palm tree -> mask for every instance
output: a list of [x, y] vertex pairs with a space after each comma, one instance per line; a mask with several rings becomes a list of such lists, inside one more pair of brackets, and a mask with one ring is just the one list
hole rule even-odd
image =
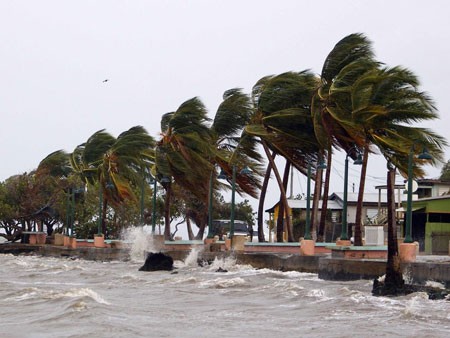
[[133, 187], [138, 186], [142, 180], [142, 168], [147, 168], [151, 166], [153, 162], [153, 156], [154, 140], [142, 126], [135, 126], [120, 134], [117, 139], [103, 130], [98, 131], [91, 136], [86, 143], [77, 146], [71, 156], [71, 163], [74, 170], [84, 181], [90, 185], [98, 184], [99, 188], [99, 195], [102, 202], [102, 210], [100, 219], [102, 232], [106, 234], [106, 223], [105, 223], [107, 208], [109, 203], [113, 206], [119, 206], [124, 200], [136, 198], [133, 192]]
[[400, 67], [392, 68], [377, 68], [364, 73], [351, 87], [352, 108], [351, 119], [352, 125], [358, 127], [351, 130], [352, 136], [356, 139], [363, 140], [363, 162], [358, 199], [358, 205], [356, 214], [355, 235], [355, 245], [362, 245], [361, 231], [362, 205], [366, 168], [371, 145], [376, 146], [393, 165], [401, 169], [406, 162], [402, 162], [409, 152], [410, 147], [405, 147], [408, 143], [420, 141], [422, 145], [430, 149], [435, 155], [435, 162], [442, 160], [441, 149], [446, 143], [442, 137], [426, 129], [409, 127], [411, 124], [423, 121], [436, 119], [438, 117], [433, 102], [425, 93], [418, 91], [419, 82], [416, 76], [411, 72]]
[[[242, 92], [238, 87], [224, 92], [222, 102], [219, 106], [211, 126], [212, 140], [215, 150], [211, 159], [211, 163], [213, 166], [210, 177], [212, 190], [216, 186], [223, 188], [225, 187], [217, 183], [215, 172], [215, 165], [218, 165], [221, 169], [228, 177], [232, 177], [233, 166], [237, 166], [235, 186], [237, 192], [241, 195], [245, 193], [255, 198], [261, 186], [259, 180], [262, 158], [257, 149], [257, 139], [243, 132], [245, 126], [249, 123], [253, 113], [253, 105], [250, 97]], [[252, 174], [242, 174], [240, 170], [244, 168], [249, 168]]]
[[[351, 109], [349, 107], [351, 101], [350, 95], [346, 89], [353, 84], [360, 75], [378, 65], [374, 60], [370, 41], [362, 34], [357, 33], [348, 35], [339, 41], [328, 55], [324, 62], [320, 77], [321, 81], [313, 96], [311, 112], [313, 117], [315, 134], [319, 142], [327, 154], [327, 165], [322, 210], [326, 210], [327, 205], [332, 163], [332, 154], [333, 148], [343, 150], [356, 160], [356, 153], [350, 149], [362, 146], [362, 141], [353, 137], [352, 125], [347, 123]], [[322, 212], [319, 228], [318, 240], [323, 240], [326, 217], [326, 213]]]
[[[317, 78], [309, 71], [291, 72], [281, 74], [277, 76], [268, 76], [261, 79], [255, 84], [252, 95], [255, 107], [255, 112], [250, 123], [245, 129], [246, 133], [260, 139], [264, 151], [269, 162], [270, 169], [274, 172], [280, 191], [282, 204], [286, 213], [288, 212], [287, 198], [282, 180], [274, 161], [274, 156], [279, 154], [285, 158], [299, 171], [306, 174], [308, 165], [317, 162], [319, 146], [315, 138], [310, 112], [312, 92], [317, 86]], [[289, 241], [294, 241], [291, 231], [290, 218], [286, 215], [286, 221]], [[277, 233], [277, 240], [282, 241], [280, 229]], [[263, 185], [262, 189], [264, 192], [268, 185]], [[262, 223], [259, 219], [257, 223]]]
[[164, 114], [161, 123], [161, 139], [157, 142], [155, 150], [155, 167], [154, 172], [166, 191], [165, 210], [165, 238], [170, 240], [170, 205], [172, 180], [168, 178], [173, 178], [175, 182], [188, 191], [192, 192], [199, 200], [207, 201], [208, 185], [204, 177], [208, 177], [212, 167], [209, 160], [213, 151], [211, 144], [211, 133], [207, 123], [209, 121], [206, 109], [201, 101], [196, 97], [185, 102], [174, 112]]
[[[385, 143], [391, 145], [388, 147], [380, 147], [381, 151], [388, 162], [387, 183], [388, 217], [388, 256], [386, 268], [385, 280], [381, 287], [381, 293], [385, 295], [396, 295], [402, 292], [404, 285], [404, 281], [400, 265], [400, 260], [397, 241], [397, 236], [395, 214], [395, 200], [394, 191], [396, 167], [391, 163], [391, 159], [395, 161], [400, 167], [400, 172], [406, 177], [410, 156], [407, 149], [414, 151], [414, 146], [416, 142], [430, 146], [433, 154], [432, 159], [432, 165], [442, 160], [442, 147], [447, 145], [446, 140], [432, 131], [420, 128], [410, 127], [402, 127], [396, 138]], [[420, 166], [424, 162], [418, 157], [412, 157], [413, 161], [413, 176], [423, 175], [423, 171]], [[396, 148], [401, 153], [395, 153]], [[376, 283], [374, 283], [374, 291], [376, 287]]]

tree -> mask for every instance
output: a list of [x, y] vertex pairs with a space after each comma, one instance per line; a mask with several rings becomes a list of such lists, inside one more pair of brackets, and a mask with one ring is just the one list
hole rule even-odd
[[132, 188], [141, 185], [143, 169], [148, 168], [153, 164], [153, 156], [154, 140], [142, 126], [135, 126], [120, 134], [117, 139], [103, 130], [96, 132], [89, 138], [87, 142], [77, 146], [71, 156], [71, 164], [76, 174], [80, 176], [83, 180], [91, 186], [98, 184], [99, 192], [102, 202], [102, 210], [100, 218], [102, 232], [106, 235], [107, 227], [105, 221], [109, 202], [115, 207], [118, 207], [127, 200], [136, 198]]
[[[222, 173], [227, 175], [229, 184], [232, 185], [233, 167], [235, 167], [235, 189], [238, 194], [243, 195], [244, 193], [256, 198], [258, 191], [261, 187], [259, 177], [261, 174], [261, 164], [262, 158], [257, 149], [258, 142], [256, 138], [244, 132], [245, 126], [249, 123], [253, 113], [253, 105], [249, 96], [243, 93], [240, 89], [234, 88], [224, 92], [223, 96], [223, 100], [219, 106], [211, 127], [215, 150], [214, 157], [210, 158], [213, 166], [210, 176], [211, 183], [210, 187], [221, 189], [226, 187], [216, 180], [216, 165], [220, 168]], [[244, 168], [249, 169], [250, 173], [241, 173]]]
[[157, 142], [155, 152], [155, 166], [154, 173], [163, 186], [166, 192], [165, 211], [165, 238], [169, 240], [171, 235], [170, 226], [170, 204], [172, 192], [172, 182], [171, 178], [184, 189], [191, 192], [201, 200], [206, 201], [208, 193], [208, 183], [205, 179], [211, 171], [211, 164], [209, 160], [213, 151], [211, 144], [211, 132], [207, 125], [208, 119], [206, 109], [201, 101], [196, 97], [185, 102], [174, 112], [164, 114], [161, 123], [161, 139]]
[[[281, 200], [286, 213], [288, 210], [287, 199], [282, 180], [274, 161], [274, 156], [278, 154], [282, 156], [301, 172], [306, 174], [308, 165], [317, 163], [319, 147], [315, 137], [310, 113], [312, 93], [317, 86], [317, 78], [309, 71], [289, 72], [274, 76], [267, 76], [259, 80], [253, 88], [252, 94], [255, 107], [255, 112], [249, 125], [245, 128], [245, 132], [260, 139], [264, 152], [275, 175], [280, 190]], [[289, 216], [286, 215], [289, 242], [293, 240]], [[282, 241], [281, 230], [277, 230], [277, 240]], [[262, 186], [263, 192], [268, 186]], [[263, 223], [258, 220], [258, 224]]]
[[441, 170], [441, 174], [439, 178], [441, 181], [445, 182], [449, 182], [450, 180], [450, 160], [448, 160], [443, 166]]
[[[353, 84], [360, 75], [378, 65], [374, 60], [370, 41], [362, 34], [357, 33], [348, 35], [339, 41], [328, 55], [323, 65], [320, 84], [313, 95], [311, 111], [313, 117], [314, 129], [318, 141], [327, 154], [327, 167], [322, 208], [326, 209], [328, 197], [330, 173], [332, 165], [332, 154], [333, 148], [345, 151], [351, 158], [356, 159], [356, 153], [353, 149], [362, 147], [363, 143], [360, 138], [356, 138], [353, 132], [354, 126], [349, 122], [351, 98], [347, 89]], [[319, 240], [323, 239], [325, 224], [325, 213], [322, 212], [319, 228]]]
[[446, 145], [446, 141], [442, 137], [427, 129], [411, 127], [415, 123], [438, 118], [434, 104], [427, 94], [418, 90], [419, 82], [416, 76], [410, 71], [400, 67], [393, 68], [379, 68], [370, 70], [361, 76], [351, 87], [352, 108], [351, 119], [353, 126], [358, 127], [352, 129], [352, 136], [363, 140], [363, 162], [361, 174], [355, 229], [355, 245], [362, 245], [361, 233], [362, 209], [364, 186], [368, 157], [372, 145], [377, 147], [385, 157], [389, 161], [403, 172], [410, 149], [417, 143], [428, 148], [434, 157], [433, 164], [438, 163], [442, 158], [442, 147]]

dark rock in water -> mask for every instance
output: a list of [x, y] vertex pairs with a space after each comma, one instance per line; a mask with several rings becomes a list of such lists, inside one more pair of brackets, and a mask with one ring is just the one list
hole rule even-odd
[[173, 258], [160, 252], [158, 253], [154, 253], [150, 252], [147, 256], [146, 260], [144, 264], [139, 270], [140, 271], [160, 271], [158, 270], [171, 271], [173, 268]]
[[198, 266], [203, 267], [207, 266], [212, 264], [213, 260], [199, 259], [197, 261]]
[[229, 271], [220, 267], [215, 271], [218, 272], [227, 272]]
[[450, 300], [448, 297], [450, 294], [450, 290], [437, 288], [428, 286], [405, 284], [397, 286], [391, 285], [387, 285], [383, 282], [378, 281], [378, 279], [375, 279], [373, 285], [372, 294], [375, 296], [402, 296], [410, 294], [416, 292], [427, 292], [429, 300], [440, 300], [445, 299]]

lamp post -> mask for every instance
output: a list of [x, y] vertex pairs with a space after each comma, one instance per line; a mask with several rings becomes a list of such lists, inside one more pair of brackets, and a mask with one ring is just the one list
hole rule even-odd
[[75, 209], [76, 203], [75, 205], [77, 195], [78, 195], [84, 192], [84, 188], [80, 187], [81, 188], [72, 188], [71, 199], [71, 211], [70, 232], [70, 236], [74, 236], [74, 232], [75, 216]]
[[69, 231], [70, 224], [71, 210], [71, 188], [68, 188], [67, 192], [66, 211], [66, 223], [65, 228], [63, 232], [63, 234], [68, 235]]
[[[236, 176], [236, 172], [237, 170], [236, 165], [232, 164], [232, 181], [231, 188], [232, 186], [231, 204], [230, 225], [230, 229], [229, 238], [232, 238], [234, 235], [235, 226], [234, 222], [235, 214], [235, 194]], [[247, 175], [251, 173], [250, 169], [248, 167], [244, 167], [240, 172], [240, 174]], [[227, 179], [226, 175], [223, 171], [219, 174], [218, 178], [221, 179]]]
[[209, 184], [209, 188], [208, 215], [208, 231], [207, 238], [213, 238], [212, 223], [212, 213], [213, 193], [213, 176], [215, 168], [212, 170], [211, 171]]
[[102, 234], [102, 215], [103, 197], [103, 193], [101, 188], [101, 184], [99, 182], [99, 209], [98, 226], [98, 230], [97, 234], [100, 235]]
[[[414, 142], [410, 150], [409, 154], [408, 163], [408, 170], [407, 193], [407, 202], [406, 223], [404, 243], [413, 243], [412, 234], [412, 190], [413, 182], [412, 184], [413, 168], [414, 146]], [[422, 152], [418, 157], [419, 159], [426, 160], [431, 160], [432, 156], [428, 153], [425, 147]]]
[[153, 236], [155, 234], [156, 222], [156, 205], [157, 187], [157, 182], [156, 178], [152, 177], [151, 178], [150, 184], [153, 184], [153, 188], [152, 207], [152, 232]]
[[71, 199], [71, 213], [70, 230], [70, 236], [73, 236], [74, 234], [73, 228], [74, 224], [75, 214], [75, 189], [72, 188]]
[[144, 212], [145, 202], [144, 198], [145, 190], [145, 185], [146, 179], [145, 181], [145, 176], [143, 173], [142, 178], [141, 187], [140, 206], [140, 223], [142, 227], [144, 224]]
[[[311, 227], [311, 219], [310, 212], [311, 214], [310, 202], [311, 196], [310, 198], [311, 190], [311, 166], [308, 162], [307, 175], [307, 190], [306, 209], [305, 230], [304, 240], [311, 240], [312, 238], [310, 229]], [[326, 169], [326, 164], [322, 161], [320, 161], [317, 167], [319, 170]]]
[[[340, 238], [342, 240], [348, 240], [348, 236], [347, 229], [348, 231], [347, 215], [348, 193], [348, 160], [349, 156], [347, 152], [345, 160], [344, 181], [343, 201], [342, 222], [342, 226]], [[362, 165], [362, 160], [361, 155], [359, 152], [357, 158], [354, 162], [353, 164], [358, 165]]]
[[305, 231], [304, 239], [306, 240], [310, 240], [312, 239], [310, 231], [310, 204], [311, 178], [311, 166], [312, 165], [308, 164], [307, 173], [307, 189], [306, 210]]

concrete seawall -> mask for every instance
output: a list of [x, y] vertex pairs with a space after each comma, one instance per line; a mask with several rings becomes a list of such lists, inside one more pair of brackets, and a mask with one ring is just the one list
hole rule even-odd
[[[328, 254], [319, 254], [312, 256], [302, 256], [298, 254], [278, 253], [271, 253], [227, 251], [209, 252], [199, 250], [198, 260], [212, 261], [216, 258], [235, 257], [237, 264], [247, 264], [257, 268], [265, 268], [282, 271], [294, 271], [318, 274], [319, 278], [326, 280], [337, 280], [342, 281], [362, 279], [373, 279], [385, 274], [386, 266], [386, 261], [381, 259], [353, 259], [332, 257]], [[47, 245], [7, 244], [1, 244], [0, 253], [8, 254], [26, 254], [33, 253], [51, 257], [68, 257], [92, 260], [108, 261], [119, 260], [129, 260], [129, 253], [127, 249], [115, 248], [105, 248], [83, 247], [73, 249], [66, 247]], [[402, 264], [403, 273], [408, 278], [407, 282], [423, 284], [427, 281], [434, 281], [442, 283], [448, 288], [450, 287], [450, 256], [428, 256], [422, 258], [418, 256], [418, 262]], [[191, 252], [187, 250], [162, 250], [176, 260], [184, 260]]]
[[[249, 264], [256, 268], [265, 268], [283, 271], [294, 271], [312, 273], [317, 273], [320, 278], [326, 280], [345, 281], [363, 279], [374, 279], [384, 275], [386, 270], [386, 260], [370, 259], [359, 259], [331, 258], [330, 254], [326, 254], [311, 256], [303, 256], [295, 254], [258, 253], [220, 252], [202, 252], [197, 256], [201, 260], [212, 261], [216, 257], [220, 258], [227, 257], [231, 255], [236, 258], [237, 264]], [[422, 284], [428, 281], [435, 281], [444, 284], [448, 289], [450, 286], [450, 256], [447, 261], [427, 261], [401, 264], [404, 275], [408, 278], [408, 282]], [[166, 253], [176, 260], [183, 260], [188, 256], [189, 252], [177, 251], [167, 251]], [[433, 260], [433, 257], [428, 256], [429, 260]]]

